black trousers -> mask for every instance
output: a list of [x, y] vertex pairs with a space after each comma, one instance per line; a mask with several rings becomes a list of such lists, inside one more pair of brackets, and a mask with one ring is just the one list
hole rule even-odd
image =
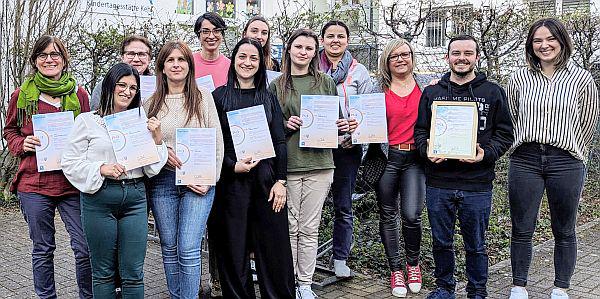
[[379, 209], [380, 221], [379, 225], [381, 237], [391, 271], [397, 271], [403, 268], [401, 261], [400, 244], [398, 221], [401, 217], [402, 233], [405, 245], [406, 262], [411, 266], [418, 266], [422, 235], [421, 214], [424, 206], [425, 198], [425, 176], [422, 162], [416, 151], [409, 152], [390, 149], [386, 167], [377, 187], [376, 192]]
[[262, 161], [249, 173], [223, 177], [217, 186], [216, 195], [209, 222], [210, 239], [215, 245], [219, 275], [224, 298], [255, 298], [254, 288], [249, 263], [249, 252], [254, 251], [261, 298], [295, 298], [295, 289], [294, 272], [289, 235], [287, 213], [287, 206], [276, 214], [272, 208], [272, 202], [268, 202], [268, 193], [275, 182], [271, 175], [264, 173], [272, 173], [268, 161]]

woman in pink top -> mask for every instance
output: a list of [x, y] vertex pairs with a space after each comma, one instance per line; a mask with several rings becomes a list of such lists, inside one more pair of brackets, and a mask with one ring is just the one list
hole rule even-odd
[[201, 51], [193, 54], [195, 69], [195, 78], [211, 75], [214, 83], [215, 87], [224, 86], [227, 82], [227, 75], [231, 60], [221, 53], [219, 49], [224, 37], [224, 32], [227, 28], [224, 20], [218, 14], [211, 12], [207, 12], [199, 17], [195, 22], [194, 31], [199, 39], [202, 48]]

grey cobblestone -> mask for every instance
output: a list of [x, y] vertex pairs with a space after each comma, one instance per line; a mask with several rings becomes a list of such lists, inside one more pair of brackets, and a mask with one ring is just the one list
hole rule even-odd
[[[0, 210], [0, 274], [0, 298], [35, 298], [31, 272], [31, 246], [26, 225], [19, 211], [15, 210]], [[600, 278], [598, 277], [600, 260], [599, 254], [600, 242], [597, 236], [600, 229], [599, 221], [586, 225], [585, 230], [578, 232], [579, 248], [578, 263], [570, 292], [571, 298], [600, 298]], [[394, 298], [388, 290], [388, 281], [361, 276], [338, 283], [321, 290], [315, 290], [320, 299]], [[56, 228], [57, 248], [55, 254], [55, 279], [59, 298], [77, 298], [78, 293], [74, 276], [74, 261], [64, 227], [57, 215]], [[553, 280], [552, 241], [549, 241], [535, 248], [528, 290], [532, 298], [548, 298], [552, 287]], [[149, 242], [145, 263], [145, 297], [159, 299], [168, 298], [161, 256], [160, 247], [156, 242]], [[507, 298], [510, 291], [511, 281], [510, 261], [504, 261], [490, 268], [489, 290], [490, 298]], [[208, 273], [205, 257], [203, 261], [203, 283], [207, 283]], [[427, 291], [423, 290], [419, 295], [409, 294], [408, 298], [424, 298]], [[464, 290], [458, 292], [458, 298], [464, 298]]]

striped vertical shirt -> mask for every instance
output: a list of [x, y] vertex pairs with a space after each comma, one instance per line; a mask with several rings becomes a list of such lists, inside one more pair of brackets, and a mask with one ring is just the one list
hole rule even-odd
[[507, 87], [507, 93], [515, 137], [511, 152], [522, 143], [533, 142], [551, 145], [568, 151], [576, 158], [583, 161], [587, 160], [587, 148], [591, 142], [596, 128], [600, 107], [600, 101], [596, 84], [589, 72], [569, 62], [565, 68], [557, 70], [551, 79], [542, 73], [528, 68], [521, 69], [512, 75]]

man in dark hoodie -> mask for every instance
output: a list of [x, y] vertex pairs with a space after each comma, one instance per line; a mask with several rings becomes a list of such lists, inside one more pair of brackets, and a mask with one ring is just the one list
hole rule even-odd
[[[455, 285], [454, 273], [455, 265], [453, 245], [455, 223], [458, 218], [466, 252], [467, 293], [469, 298], [487, 298], [486, 284], [488, 275], [488, 261], [485, 238], [490, 216], [492, 196], [492, 182], [495, 176], [494, 169], [495, 163], [509, 148], [513, 141], [513, 129], [507, 104], [506, 94], [502, 87], [487, 80], [485, 74], [473, 71], [479, 59], [479, 48], [476, 40], [471, 36], [456, 36], [449, 41], [446, 59], [450, 67], [450, 72], [445, 74], [437, 84], [425, 88], [420, 100], [419, 112], [414, 134], [415, 143], [422, 157], [427, 158], [426, 169], [426, 200], [433, 241], [433, 251], [437, 289], [428, 295], [427, 299], [454, 299]], [[450, 159], [427, 157], [427, 149], [430, 136], [431, 106], [434, 101], [476, 102], [478, 106], [478, 125], [476, 155], [475, 159]]]

